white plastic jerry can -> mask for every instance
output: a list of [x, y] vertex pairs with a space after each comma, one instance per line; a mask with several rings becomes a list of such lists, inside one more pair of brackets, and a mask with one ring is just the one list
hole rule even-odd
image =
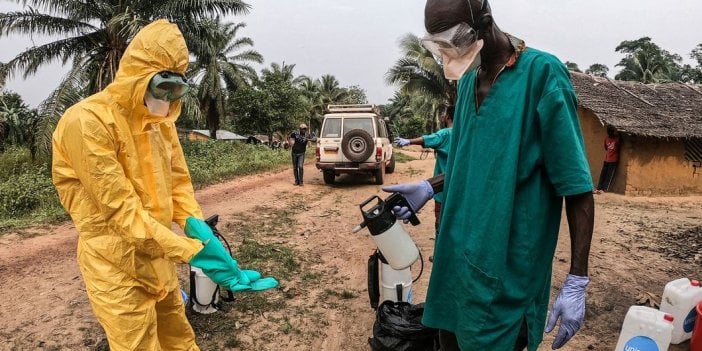
[[678, 344], [687, 340], [691, 337], [697, 315], [695, 307], [698, 303], [702, 302], [702, 288], [699, 281], [693, 280], [691, 281], [687, 278], [682, 278], [670, 282], [665, 286], [660, 309], [663, 312], [670, 314], [674, 316], [674, 327], [671, 342], [673, 344]]
[[419, 252], [414, 242], [402, 226], [401, 221], [395, 221], [395, 223], [385, 229], [382, 233], [371, 236], [376, 245], [390, 265], [397, 270], [402, 270], [408, 268], [419, 259]]
[[653, 308], [645, 306], [632, 306], [627, 312], [615, 351], [667, 351], [670, 344], [673, 327], [674, 316], [670, 315]]
[[190, 295], [191, 305], [194, 311], [201, 314], [209, 314], [217, 312], [219, 310], [217, 306], [219, 302], [219, 286], [207, 276], [204, 273], [201, 269], [190, 265], [190, 290]]
[[381, 302], [388, 300], [396, 302], [405, 302], [412, 303], [412, 276], [410, 267], [404, 269], [398, 270], [393, 269], [388, 263], [381, 262], [380, 267], [380, 274], [382, 298]]

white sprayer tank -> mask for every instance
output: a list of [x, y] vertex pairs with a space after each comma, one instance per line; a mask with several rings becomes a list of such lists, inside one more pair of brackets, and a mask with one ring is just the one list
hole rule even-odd
[[409, 267], [419, 259], [419, 252], [414, 242], [409, 235], [404, 229], [400, 221], [396, 221], [393, 225], [380, 234], [371, 236], [376, 245], [392, 268], [396, 270], [403, 270]]
[[208, 277], [204, 273], [201, 269], [193, 266], [191, 266], [191, 286], [190, 297], [193, 310], [198, 313], [205, 314], [210, 314], [218, 311], [216, 305], [219, 301], [218, 285]]
[[660, 310], [671, 315], [675, 318], [673, 325], [674, 326], [671, 344], [678, 344], [687, 340], [691, 337], [697, 315], [695, 307], [698, 303], [702, 302], [702, 288], [699, 281], [693, 280], [691, 281], [687, 278], [682, 278], [670, 282], [665, 286], [661, 304]]
[[627, 312], [615, 351], [667, 351], [670, 344], [673, 327], [674, 316], [656, 309], [644, 306], [632, 306]]

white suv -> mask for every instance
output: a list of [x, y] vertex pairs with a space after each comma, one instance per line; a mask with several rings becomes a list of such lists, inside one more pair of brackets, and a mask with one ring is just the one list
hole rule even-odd
[[316, 149], [316, 167], [322, 171], [325, 184], [333, 184], [336, 176], [342, 173], [367, 173], [374, 176], [376, 184], [383, 185], [385, 174], [394, 172], [395, 162], [392, 144], [387, 126], [384, 119], [380, 116], [378, 108], [374, 105], [328, 105], [328, 114], [325, 114]]

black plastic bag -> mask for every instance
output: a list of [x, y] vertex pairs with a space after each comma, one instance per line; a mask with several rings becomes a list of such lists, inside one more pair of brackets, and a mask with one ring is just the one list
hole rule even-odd
[[373, 351], [432, 351], [437, 350], [437, 344], [438, 330], [426, 327], [421, 322], [424, 309], [424, 304], [412, 305], [405, 302], [399, 302], [385, 301], [378, 307], [376, 318], [373, 329], [373, 337], [369, 339], [369, 343]]

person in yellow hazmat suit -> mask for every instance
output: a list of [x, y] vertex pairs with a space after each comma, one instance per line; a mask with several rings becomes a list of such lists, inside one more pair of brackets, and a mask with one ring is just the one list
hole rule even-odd
[[[262, 278], [258, 272], [241, 270], [204, 221], [202, 213], [195, 199], [191, 181], [174, 123], [181, 111], [180, 98], [190, 89], [185, 76], [189, 55], [183, 36], [176, 25], [164, 20], [158, 20], [144, 27], [132, 40], [121, 59], [114, 81], [102, 91], [85, 99], [68, 109], [59, 121], [53, 136], [53, 180], [63, 205], [71, 216], [79, 233], [77, 258], [89, 299], [96, 316], [106, 333], [111, 350], [197, 350], [194, 333], [187, 320], [176, 273], [176, 263], [187, 263], [200, 268], [217, 283], [235, 291], [249, 290], [260, 291], [278, 286], [275, 278]], [[187, 237], [175, 234], [170, 229], [172, 221], [184, 228]]]

